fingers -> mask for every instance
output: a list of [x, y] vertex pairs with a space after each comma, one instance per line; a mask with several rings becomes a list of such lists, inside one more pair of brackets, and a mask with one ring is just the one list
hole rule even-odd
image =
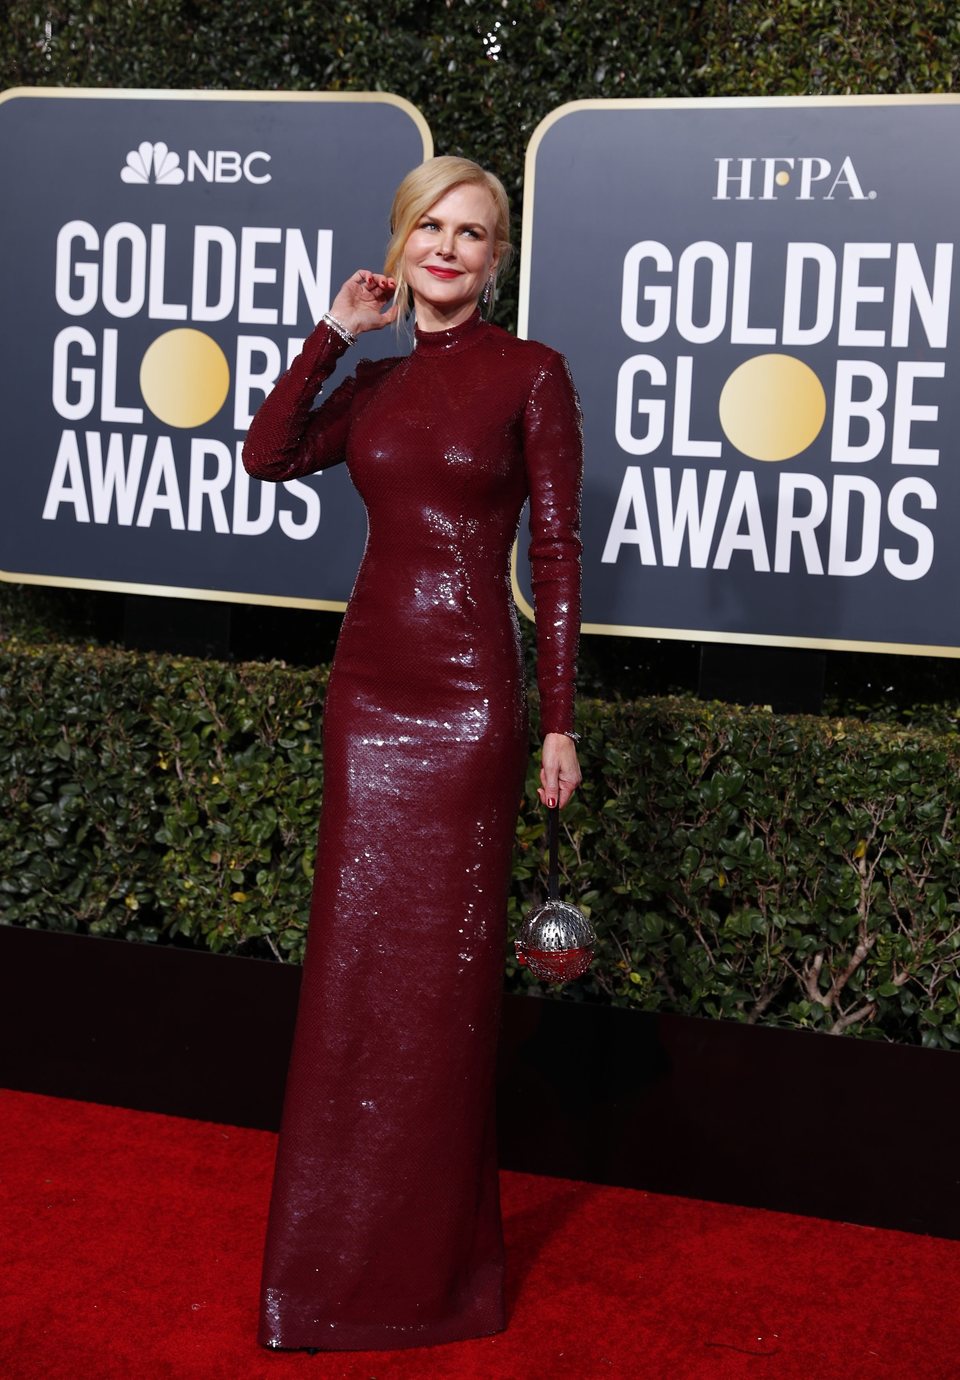
[[537, 793], [542, 804], [548, 808], [553, 808], [558, 805], [561, 810], [567, 805], [582, 779], [579, 775], [574, 779], [568, 779], [561, 777], [557, 780], [543, 779], [545, 774], [541, 773], [541, 784]]
[[354, 273], [350, 281], [364, 294], [368, 295], [378, 301], [384, 301], [396, 290], [396, 281], [392, 278], [366, 270], [361, 269]]
[[538, 795], [541, 803], [549, 808], [553, 808], [557, 805], [560, 795], [559, 768], [554, 764], [550, 769], [546, 765], [541, 767], [540, 775], [541, 785], [538, 789]]

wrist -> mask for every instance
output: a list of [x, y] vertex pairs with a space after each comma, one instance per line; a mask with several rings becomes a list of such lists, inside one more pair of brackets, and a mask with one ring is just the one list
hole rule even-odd
[[322, 320], [326, 325], [344, 340], [346, 344], [351, 346], [357, 344], [358, 332], [354, 331], [350, 323], [328, 312], [323, 315]]

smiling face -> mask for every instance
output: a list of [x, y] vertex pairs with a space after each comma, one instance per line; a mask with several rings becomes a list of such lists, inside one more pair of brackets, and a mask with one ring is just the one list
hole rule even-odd
[[454, 187], [430, 207], [417, 223], [407, 239], [403, 254], [404, 276], [413, 295], [417, 324], [423, 330], [447, 329], [459, 324], [471, 315], [497, 261], [496, 238], [496, 209], [490, 192], [480, 184], [461, 184]]

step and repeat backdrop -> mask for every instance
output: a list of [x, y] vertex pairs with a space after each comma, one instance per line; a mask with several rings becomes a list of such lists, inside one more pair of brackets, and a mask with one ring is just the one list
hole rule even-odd
[[960, 187], [950, 165], [960, 132], [959, 97], [888, 98], [580, 102], [555, 110], [536, 131], [527, 156], [521, 330], [566, 352], [584, 404], [586, 443], [584, 614], [586, 630], [721, 640], [960, 652], [960, 391], [955, 366], [958, 322], [954, 244], [960, 217]]
[[[527, 150], [519, 329], [568, 355], [585, 414], [584, 630], [590, 632], [960, 654], [960, 465], [960, 398], [953, 367], [957, 306], [955, 239], [960, 200], [951, 154], [960, 136], [960, 97], [576, 102], [550, 114]], [[391, 95], [106, 92], [28, 89], [0, 96], [0, 171], [7, 194], [0, 218], [0, 467], [0, 565], [4, 579], [343, 608], [365, 544], [365, 516], [343, 467], [279, 487], [248, 480], [238, 456], [252, 414], [352, 268], [382, 264], [391, 194], [403, 174], [433, 151], [424, 118]], [[523, 528], [514, 591], [531, 612]], [[397, 352], [388, 330], [362, 342], [367, 357]]]
[[[0, 565], [7, 579], [343, 608], [366, 540], [366, 515], [343, 467], [280, 486], [249, 480], [239, 458], [251, 417], [353, 268], [382, 265], [393, 189], [407, 171], [433, 153], [429, 130], [418, 110], [391, 95], [108, 92], [28, 89], [0, 97], [0, 183], [6, 191], [0, 219], [0, 475]], [[388, 329], [363, 340], [368, 358], [396, 353], [396, 340]]]

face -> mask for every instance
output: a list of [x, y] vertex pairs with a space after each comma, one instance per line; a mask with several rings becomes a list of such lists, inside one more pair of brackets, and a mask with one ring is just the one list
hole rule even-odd
[[496, 262], [496, 210], [491, 194], [482, 186], [464, 184], [452, 188], [422, 216], [408, 238], [404, 250], [404, 274], [413, 295], [418, 324], [429, 329], [458, 324], [472, 313]]

